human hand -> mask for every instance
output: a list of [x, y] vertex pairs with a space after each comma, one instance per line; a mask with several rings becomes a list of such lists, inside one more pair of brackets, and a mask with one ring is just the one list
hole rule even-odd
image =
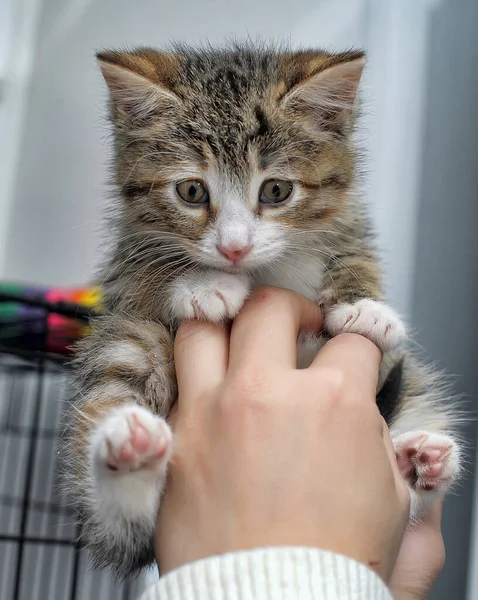
[[389, 433], [375, 403], [380, 351], [364, 337], [348, 334], [329, 340], [308, 369], [296, 369], [296, 341], [299, 330], [321, 331], [322, 315], [317, 305], [291, 292], [270, 288], [256, 288], [228, 332], [227, 327], [197, 322], [183, 323], [176, 337], [175, 356], [179, 393], [177, 409], [171, 420], [175, 433], [175, 454], [170, 466], [168, 483], [159, 514], [156, 556], [162, 573], [199, 559], [227, 552], [274, 546], [312, 546], [343, 554], [370, 566], [387, 582], [395, 563], [409, 513], [409, 494], [397, 466]]
[[423, 516], [420, 522], [406, 530], [395, 567], [390, 582], [390, 588], [396, 600], [426, 600], [430, 592], [432, 586], [442, 569], [445, 561], [445, 549], [441, 529], [441, 522], [443, 499], [433, 505], [429, 513]]

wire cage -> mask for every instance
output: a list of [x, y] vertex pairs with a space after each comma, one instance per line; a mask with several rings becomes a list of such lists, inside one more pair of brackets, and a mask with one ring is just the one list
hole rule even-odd
[[39, 296], [4, 293], [0, 289], [0, 599], [5, 600], [126, 600], [138, 597], [144, 586], [142, 579], [117, 585], [107, 573], [90, 569], [86, 552], [76, 541], [80, 533], [71, 508], [59, 492], [59, 443], [65, 411], [68, 407], [69, 385], [67, 358], [64, 352], [92, 313], [86, 308], [63, 302], [52, 303]]

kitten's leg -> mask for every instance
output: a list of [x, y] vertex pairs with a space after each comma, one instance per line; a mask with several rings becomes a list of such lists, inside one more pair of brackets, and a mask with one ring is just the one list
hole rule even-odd
[[369, 242], [366, 231], [358, 232], [352, 229], [344, 239], [344, 246], [340, 259], [334, 258], [326, 268], [324, 276], [325, 287], [318, 299], [324, 307], [326, 329], [332, 337], [345, 332], [363, 335], [375, 343], [383, 351], [388, 351], [400, 345], [405, 338], [406, 330], [400, 318], [395, 311], [383, 302], [383, 297], [380, 268], [376, 254]]
[[70, 417], [68, 443], [65, 449], [68, 469], [66, 480], [66, 489], [76, 506], [83, 528], [83, 534], [90, 548], [94, 562], [98, 565], [111, 567], [121, 576], [125, 576], [151, 562], [154, 558], [153, 546], [155, 521], [168, 461], [171, 451], [172, 436], [169, 427], [160, 415], [166, 416], [176, 395], [172, 353], [172, 340], [168, 331], [160, 324], [148, 321], [134, 321], [118, 316], [108, 316], [97, 320], [90, 335], [80, 345], [77, 361], [78, 385], [78, 400]]
[[399, 468], [409, 487], [411, 496], [410, 517], [411, 522], [417, 521], [422, 515], [426, 513], [435, 500], [445, 494], [457, 478], [459, 471], [459, 449], [454, 440], [448, 435], [441, 433], [422, 431], [413, 431], [396, 436], [392, 436]]

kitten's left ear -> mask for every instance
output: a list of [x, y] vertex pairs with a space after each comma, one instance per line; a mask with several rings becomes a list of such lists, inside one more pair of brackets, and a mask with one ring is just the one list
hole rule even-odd
[[153, 112], [159, 113], [180, 103], [179, 97], [170, 88], [177, 69], [177, 61], [173, 55], [148, 49], [139, 49], [132, 52], [121, 52], [117, 51], [101, 52], [97, 54], [97, 59], [104, 78], [108, 86], [116, 118], [121, 118], [129, 120], [145, 117]]
[[317, 125], [328, 129], [344, 125], [353, 115], [360, 81], [365, 63], [365, 55], [360, 51], [334, 55], [303, 53], [295, 55], [296, 77], [291, 86], [282, 99], [282, 104], [285, 108], [300, 111], [311, 116]]

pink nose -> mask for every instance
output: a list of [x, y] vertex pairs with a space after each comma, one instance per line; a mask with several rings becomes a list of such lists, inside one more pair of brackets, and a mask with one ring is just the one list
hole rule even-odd
[[242, 246], [231, 244], [227, 246], [223, 246], [219, 243], [217, 246], [218, 251], [227, 259], [232, 262], [236, 262], [241, 260], [245, 256], [248, 254], [252, 247], [252, 245]]

